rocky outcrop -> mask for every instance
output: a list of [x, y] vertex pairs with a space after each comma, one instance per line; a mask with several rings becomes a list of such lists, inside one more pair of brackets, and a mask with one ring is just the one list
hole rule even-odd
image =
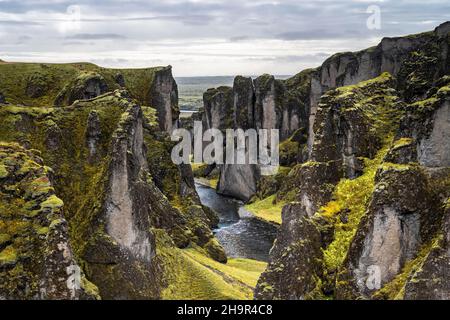
[[213, 128], [217, 129], [222, 130], [233, 128], [234, 124], [232, 116], [233, 114], [233, 95], [232, 88], [223, 86], [215, 89], [210, 89], [204, 93], [203, 99], [204, 103], [205, 126], [204, 130]]
[[432, 124], [432, 129], [427, 136], [422, 137], [419, 141], [418, 148], [418, 160], [421, 165], [428, 167], [450, 167], [450, 103], [448, 100], [441, 103], [434, 112], [431, 119], [429, 119]]
[[398, 87], [408, 102], [422, 96], [433, 86], [433, 82], [443, 75], [449, 73], [448, 38], [448, 33], [450, 29], [450, 24], [447, 22], [438, 27], [434, 31], [412, 36], [393, 38], [384, 38], [378, 46], [358, 52], [339, 53], [327, 59], [321, 67], [312, 75], [311, 84], [309, 128], [309, 148], [311, 152], [315, 137], [314, 124], [320, 97], [328, 90], [338, 87], [351, 85], [374, 78], [386, 72], [398, 78]]
[[[322, 271], [320, 261], [322, 257], [321, 244], [322, 241], [318, 223], [309, 217], [306, 209], [304, 205], [300, 203], [292, 203], [284, 207], [282, 214], [283, 223], [278, 233], [276, 242], [270, 253], [270, 262], [268, 267], [259, 279], [255, 291], [255, 298], [263, 300], [273, 299], [292, 300], [303, 300], [313, 295], [317, 285], [317, 281]], [[283, 291], [278, 289], [283, 287]]]
[[353, 86], [347, 87], [329, 92], [322, 97], [317, 110], [316, 123], [314, 128], [315, 134], [315, 140], [311, 154], [311, 160], [319, 162], [334, 162], [346, 178], [354, 178], [360, 175], [364, 166], [361, 159], [374, 157], [383, 144], [387, 132], [391, 132], [398, 124], [403, 107], [394, 89], [394, 79], [387, 73], [375, 79]]
[[32, 73], [34, 74], [30, 74], [27, 80], [25, 92], [26, 95], [31, 98], [38, 98], [44, 95], [48, 89], [48, 84], [49, 86], [48, 80], [45, 75], [38, 73]]
[[282, 118], [283, 87], [281, 81], [277, 80], [272, 76], [266, 74], [259, 77], [254, 80], [255, 92], [255, 129], [274, 129], [281, 128]]
[[85, 135], [86, 139], [86, 143], [89, 151], [89, 157], [91, 162], [94, 161], [97, 154], [97, 150], [101, 137], [101, 125], [99, 116], [96, 111], [91, 111], [88, 117], [86, 131]]
[[257, 185], [259, 181], [260, 173], [260, 168], [256, 165], [226, 164], [221, 167], [219, 180], [217, 188], [218, 193], [236, 198], [246, 202], [257, 192]]
[[[405, 263], [416, 256], [421, 245], [431, 238], [426, 228], [435, 224], [438, 210], [434, 206], [433, 198], [429, 191], [428, 178], [416, 167], [397, 167], [393, 165], [385, 164], [377, 173], [375, 189], [365, 217], [360, 225], [347, 255], [348, 261], [345, 265], [346, 275], [341, 277], [341, 282], [348, 279], [356, 292], [350, 295], [346, 293], [342, 298], [361, 297], [369, 298], [378, 289], [393, 280], [396, 275], [400, 273]], [[375, 285], [371, 285], [372, 272], [376, 272], [377, 277]]]
[[[158, 299], [162, 288], [167, 285], [161, 259], [156, 250], [153, 229], [157, 228], [170, 236], [171, 242], [179, 247], [185, 247], [192, 243], [204, 248], [206, 253], [221, 262], [226, 262], [226, 254], [210, 230], [217, 221], [213, 213], [204, 210], [196, 193], [190, 166], [177, 167], [170, 161], [170, 151], [173, 145], [168, 134], [160, 130], [157, 121], [156, 110], [138, 105], [126, 91], [118, 90], [92, 99], [76, 101], [72, 106], [51, 109], [46, 112], [37, 112], [27, 107], [8, 106], [0, 111], [4, 125], [0, 133], [0, 140], [26, 142], [30, 148], [41, 148], [44, 161], [53, 168], [56, 192], [65, 202], [64, 216], [70, 227], [69, 238], [76, 258], [86, 275], [84, 279], [94, 282], [99, 297], [106, 299]], [[57, 137], [48, 133], [51, 127], [60, 128]], [[13, 287], [15, 283], [5, 282]]]
[[[280, 252], [298, 242], [317, 238], [309, 232], [295, 233], [302, 228], [305, 215], [320, 221], [318, 230], [323, 256], [316, 256], [320, 262], [308, 265], [295, 260], [287, 261], [288, 253], [274, 255], [256, 290], [257, 298], [320, 298], [327, 296], [343, 299], [446, 297], [447, 284], [442, 275], [447, 266], [442, 217], [448, 193], [448, 75], [448, 34], [443, 32], [449, 25], [445, 24], [433, 32], [403, 38], [385, 39], [378, 47], [356, 53], [346, 53], [333, 56], [319, 68], [310, 72], [309, 109], [309, 161], [294, 168], [277, 194], [277, 198], [295, 199], [298, 207], [295, 214], [284, 216], [281, 228], [285, 233], [279, 235], [271, 252]], [[418, 294], [418, 288], [433, 288], [435, 293]], [[443, 279], [427, 283], [426, 279]], [[288, 205], [285, 209], [289, 210], [296, 206]], [[290, 238], [289, 232], [297, 235]], [[283, 283], [285, 277], [291, 281]], [[422, 271], [426, 265], [427, 273]]]
[[14, 143], [9, 144], [1, 143], [0, 148], [0, 279], [0, 299], [94, 299], [98, 293], [96, 287], [86, 280], [74, 256], [68, 230], [68, 225], [63, 214], [63, 201], [56, 196], [50, 177], [51, 173], [50, 169], [44, 166], [43, 161], [34, 151], [27, 150]]
[[61, 91], [55, 101], [55, 105], [59, 106], [66, 105], [70, 105], [77, 100], [86, 100], [94, 98], [108, 91], [108, 86], [104, 78], [98, 73], [89, 72], [87, 73], [82, 73]]
[[[139, 183], [140, 180], [145, 181], [148, 175], [144, 149], [143, 126], [142, 112], [139, 106], [134, 106], [126, 111], [119, 129], [116, 131], [114, 139], [112, 143], [112, 151], [113, 157], [110, 166], [110, 179], [108, 187], [108, 198], [106, 204], [106, 229], [108, 234], [120, 245], [130, 250], [134, 256], [150, 263], [151, 259], [154, 255], [154, 249], [151, 245], [151, 237], [147, 231], [150, 226], [148, 218], [150, 213], [145, 200], [139, 204], [140, 197], [145, 198], [146, 189], [144, 185]], [[132, 190], [140, 195], [137, 199], [130, 191]]]
[[248, 77], [237, 76], [234, 80], [233, 87], [233, 110], [234, 128], [240, 128], [246, 130], [254, 127], [254, 123], [255, 109], [254, 111], [255, 97], [254, 88], [252, 79]]
[[[203, 127], [208, 128], [216, 128], [221, 130], [232, 129], [280, 129], [281, 139], [293, 138], [283, 146], [283, 156], [287, 157], [286, 161], [292, 162], [298, 158], [297, 153], [301, 143], [305, 143], [298, 132], [302, 131], [307, 124], [307, 118], [304, 100], [308, 94], [308, 76], [311, 71], [307, 70], [286, 81], [278, 80], [270, 75], [263, 75], [255, 79], [239, 76], [235, 78], [233, 88], [223, 87], [208, 90], [204, 95], [204, 109], [201, 113], [203, 118]], [[221, 177], [218, 184], [217, 192], [235, 197], [242, 200], [247, 201], [256, 193], [260, 177], [260, 169], [255, 165], [236, 165], [226, 164], [221, 167]]]
[[169, 67], [159, 69], [155, 72], [153, 81], [150, 90], [150, 106], [154, 107], [157, 111], [160, 129], [170, 133], [172, 129], [178, 126], [179, 109], [178, 108], [178, 90], [177, 85], [172, 75], [172, 66], [167, 66]]
[[448, 199], [443, 220], [443, 227], [441, 232], [438, 237], [432, 241], [430, 251], [426, 252], [421, 262], [419, 261], [420, 266], [415, 273], [412, 274], [405, 285], [404, 294], [404, 298], [410, 300], [446, 300], [450, 299], [450, 282], [448, 278], [448, 272], [450, 272], [450, 256], [449, 252], [450, 236], [450, 208]]

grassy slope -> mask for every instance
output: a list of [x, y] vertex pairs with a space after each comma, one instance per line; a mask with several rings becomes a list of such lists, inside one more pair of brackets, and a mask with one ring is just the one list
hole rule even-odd
[[283, 206], [287, 203], [283, 201], [276, 201], [276, 195], [272, 195], [266, 198], [247, 205], [246, 204], [245, 209], [249, 211], [253, 214], [258, 218], [272, 223], [281, 224], [282, 220], [281, 214]]
[[[116, 74], [121, 73], [125, 80], [125, 85], [132, 95], [143, 104], [147, 106], [151, 94], [150, 90], [154, 77], [155, 72], [162, 69], [161, 67], [154, 68], [132, 69], [109, 69], [100, 67], [90, 63], [71, 63], [65, 64], [31, 63], [0, 63], [0, 87], [7, 100], [9, 103], [39, 107], [46, 106], [52, 106], [59, 92], [63, 90], [65, 86], [70, 84], [75, 78], [85, 73], [98, 73], [103, 77], [108, 85], [110, 91], [120, 88], [114, 78]], [[45, 89], [43, 95], [37, 98], [27, 97], [26, 90], [31, 77], [33, 79], [33, 83], [42, 84]]]
[[253, 298], [253, 290], [260, 275], [266, 267], [266, 263], [248, 259], [229, 259], [227, 264], [221, 264], [207, 257], [201, 249], [197, 247], [192, 247], [185, 249], [175, 248], [169, 244], [166, 233], [157, 229], [157, 251], [159, 259], [163, 262], [166, 278], [169, 285], [162, 293], [162, 298], [170, 300], [192, 299], [197, 300], [208, 299], [245, 300]]

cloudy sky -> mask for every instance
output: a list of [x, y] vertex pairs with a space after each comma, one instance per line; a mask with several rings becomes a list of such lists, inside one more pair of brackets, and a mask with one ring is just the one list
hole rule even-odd
[[[431, 30], [440, 23], [450, 20], [450, 1], [446, 0], [308, 0], [223, 0], [137, 0], [125, 1], [115, 0], [77, 1], [55, 0], [0, 0], [0, 59], [11, 61], [65, 62], [78, 61], [88, 61], [110, 67], [140, 67], [172, 64], [176, 76], [222, 75], [246, 74], [251, 75], [266, 73], [279, 74], [293, 74], [305, 68], [317, 66], [328, 56], [339, 51], [352, 51], [376, 45], [382, 37], [402, 35]], [[381, 20], [378, 28], [373, 14], [379, 7]], [[366, 21], [370, 18], [372, 28], [368, 28]]]

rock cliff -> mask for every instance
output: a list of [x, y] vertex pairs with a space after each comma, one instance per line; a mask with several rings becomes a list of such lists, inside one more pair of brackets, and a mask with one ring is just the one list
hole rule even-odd
[[448, 282], [443, 274], [448, 272], [448, 255], [446, 251], [448, 233], [446, 217], [450, 187], [448, 155], [449, 130], [448, 105], [449, 58], [448, 54], [450, 23], [445, 23], [431, 32], [398, 38], [386, 38], [376, 47], [356, 53], [337, 54], [328, 59], [322, 66], [310, 72], [309, 99], [303, 105], [308, 118], [308, 144], [307, 161], [296, 165], [291, 171], [285, 184], [277, 191], [277, 197], [292, 200], [293, 189], [295, 202], [284, 207], [281, 229], [272, 250], [270, 263], [257, 284], [255, 296], [261, 299], [318, 299], [327, 298], [350, 299], [440, 299], [448, 297]]
[[[165, 238], [169, 248], [197, 246], [205, 255], [224, 263], [228, 259], [210, 229], [218, 222], [213, 212], [202, 207], [196, 191], [190, 166], [175, 166], [170, 159], [171, 141], [167, 131], [173, 123], [160, 113], [163, 108], [171, 108], [171, 117], [177, 118], [176, 107], [176, 84], [171, 76], [170, 68], [142, 69], [133, 74], [131, 70], [119, 70], [126, 87], [104, 93], [93, 83], [104, 78], [108, 91], [115, 87], [108, 76], [118, 72], [96, 67], [97, 74], [87, 77], [95, 80], [83, 81], [85, 74], [69, 79], [57, 106], [45, 105], [45, 101], [54, 102], [52, 82], [45, 85], [44, 95], [30, 99], [9, 81], [6, 89], [16, 102], [1, 106], [0, 113], [3, 125], [0, 130], [1, 150], [1, 206], [15, 205], [1, 210], [1, 280], [0, 296], [5, 299], [93, 299], [158, 299], [173, 278], [168, 263], [157, 249], [155, 233]], [[29, 68], [47, 71], [56, 77], [61, 77], [62, 68], [77, 69], [77, 65], [17, 65], [19, 72], [27, 73]], [[80, 91], [72, 83], [86, 83], [86, 87]], [[73, 92], [83, 93], [69, 104]], [[67, 284], [69, 280], [76, 284], [73, 290]], [[156, 106], [145, 106], [155, 100]], [[73, 274], [69, 273], [68, 266], [75, 270]], [[17, 105], [19, 100], [29, 105]], [[140, 85], [147, 89], [140, 92]]]

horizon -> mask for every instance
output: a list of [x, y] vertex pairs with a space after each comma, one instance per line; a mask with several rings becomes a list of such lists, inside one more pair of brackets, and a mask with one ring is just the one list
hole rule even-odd
[[337, 52], [361, 50], [378, 44], [383, 37], [403, 36], [432, 30], [440, 24], [450, 20], [450, 2], [441, 0], [424, 3], [417, 1], [366, 0], [316, 1], [291, 0], [283, 1], [244, 1], [194, 0], [146, 1], [141, 0], [125, 3], [115, 0], [92, 3], [86, 0], [73, 1], [61, 0], [26, 1], [0, 0], [0, 39], [3, 44], [0, 50], [0, 56], [4, 61], [15, 62], [68, 63], [75, 61], [91, 62], [103, 67], [120, 68], [136, 68], [173, 65], [174, 77], [229, 76], [240, 74], [268, 74], [291, 75], [305, 69], [317, 67], [327, 58]]

